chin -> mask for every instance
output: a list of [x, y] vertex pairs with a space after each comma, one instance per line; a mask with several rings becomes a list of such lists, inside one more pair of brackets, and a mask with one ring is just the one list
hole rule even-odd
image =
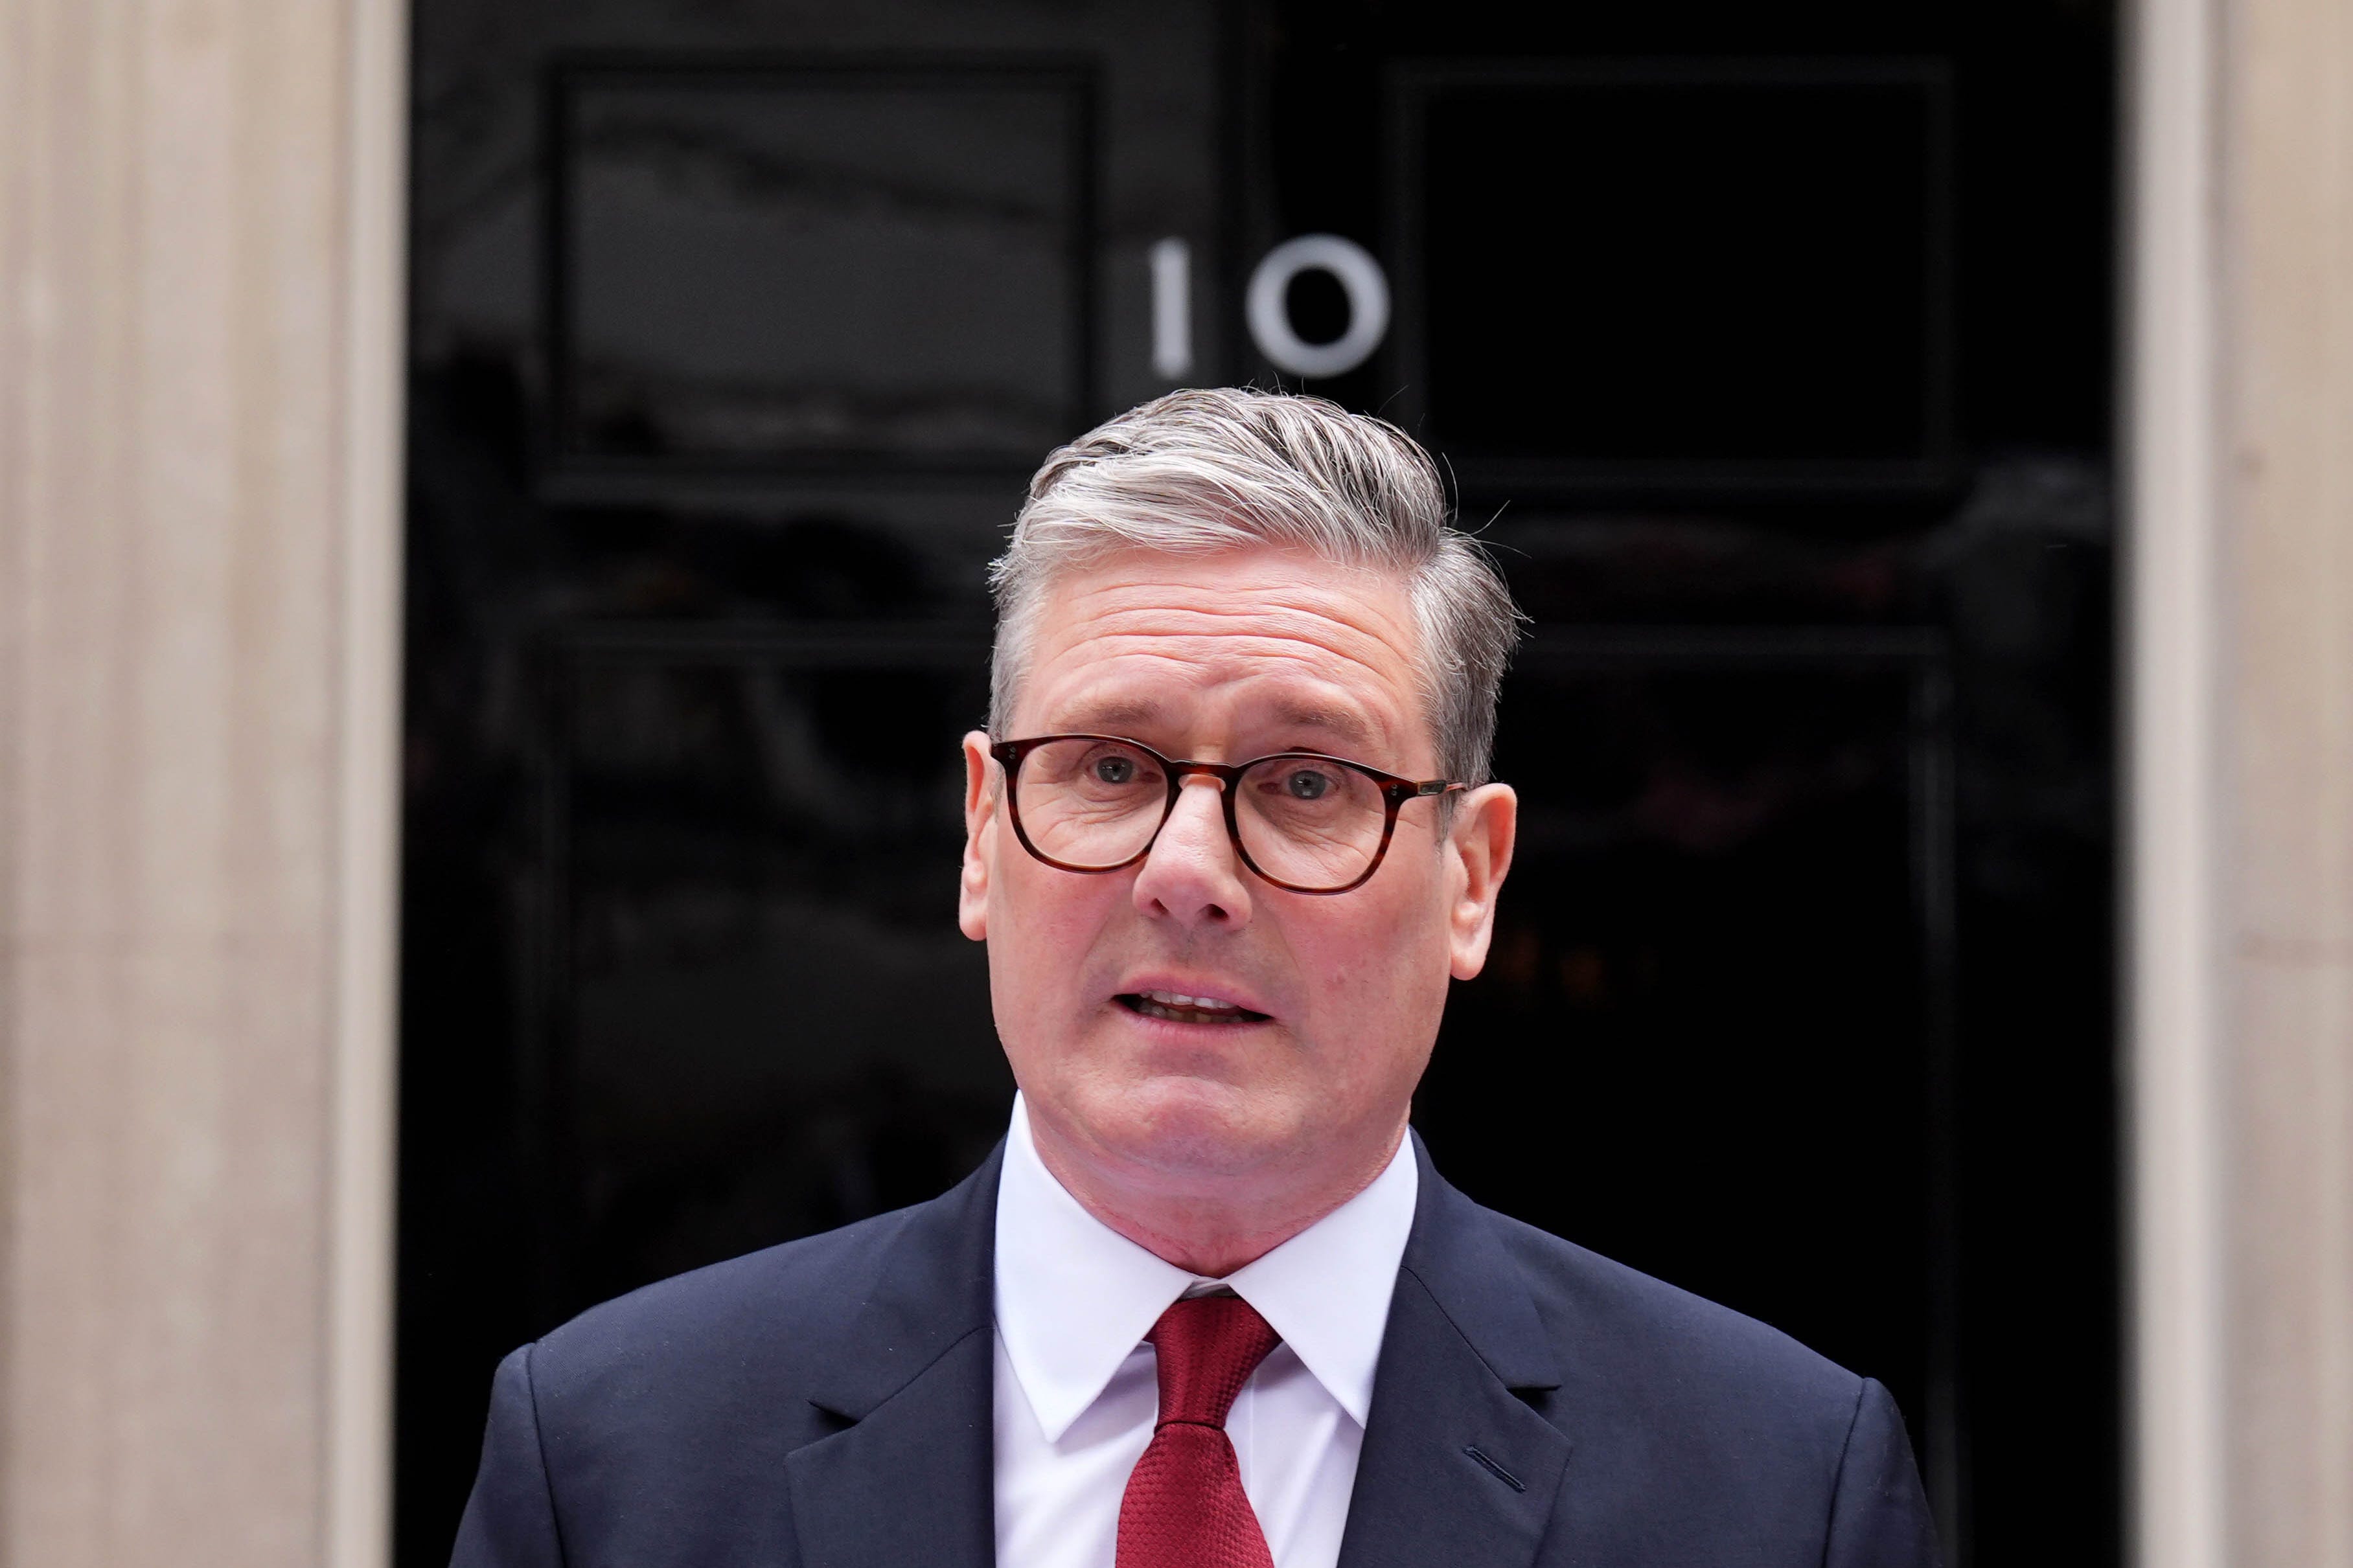
[[1262, 1091], [1193, 1078], [1164, 1077], [1111, 1089], [1086, 1110], [1095, 1139], [1116, 1158], [1172, 1176], [1226, 1177], [1257, 1170], [1297, 1142], [1301, 1131], [1293, 1118], [1272, 1113], [1280, 1102]]

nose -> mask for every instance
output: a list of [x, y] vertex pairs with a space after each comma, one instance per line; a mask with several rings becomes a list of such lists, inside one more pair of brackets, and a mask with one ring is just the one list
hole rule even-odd
[[1224, 822], [1220, 782], [1204, 774], [1184, 779], [1177, 800], [1142, 865], [1133, 890], [1137, 909], [1150, 918], [1174, 921], [1188, 931], [1245, 926], [1250, 918], [1250, 892]]

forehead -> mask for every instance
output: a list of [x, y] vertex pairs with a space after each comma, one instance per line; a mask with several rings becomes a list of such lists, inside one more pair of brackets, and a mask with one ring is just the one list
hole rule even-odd
[[1091, 730], [1181, 740], [1208, 727], [1301, 731], [1294, 743], [1380, 749], [1390, 756], [1420, 735], [1414, 621], [1409, 594], [1394, 574], [1341, 566], [1311, 555], [1269, 546], [1198, 554], [1126, 551], [1053, 578], [1032, 626], [1018, 708], [1024, 730]]

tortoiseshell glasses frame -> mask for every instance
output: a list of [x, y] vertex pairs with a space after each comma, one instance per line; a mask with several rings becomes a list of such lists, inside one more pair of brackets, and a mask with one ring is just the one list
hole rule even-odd
[[[1441, 779], [1418, 781], [1391, 773], [1352, 760], [1311, 751], [1284, 751], [1231, 764], [1171, 758], [1131, 738], [1085, 733], [1065, 733], [993, 742], [988, 752], [1006, 770], [1008, 818], [1024, 850], [1044, 864], [1077, 874], [1105, 874], [1124, 869], [1145, 859], [1174, 810], [1186, 780], [1204, 775], [1219, 782], [1226, 829], [1240, 861], [1262, 880], [1288, 891], [1316, 896], [1336, 895], [1358, 889], [1377, 872], [1393, 838], [1399, 811], [1410, 800], [1448, 795], [1470, 788], [1464, 782]], [[1345, 768], [1371, 782], [1384, 805], [1380, 837], [1366, 865], [1348, 880], [1334, 886], [1307, 885], [1273, 875], [1259, 863], [1244, 839], [1237, 816], [1238, 789], [1244, 774], [1266, 763], [1293, 760]], [[1126, 748], [1155, 760], [1164, 772], [1165, 797], [1158, 821], [1137, 851], [1112, 864], [1093, 865], [1073, 863], [1048, 854], [1034, 842], [1023, 822], [1019, 801], [1022, 763], [1045, 745], [1071, 742], [1097, 742]]]

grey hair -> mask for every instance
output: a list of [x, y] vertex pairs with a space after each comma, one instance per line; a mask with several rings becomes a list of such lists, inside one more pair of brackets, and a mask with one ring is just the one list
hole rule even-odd
[[1409, 592], [1420, 646], [1413, 652], [1423, 706], [1445, 777], [1483, 784], [1491, 765], [1498, 690], [1524, 618], [1482, 546], [1451, 524], [1444, 487], [1429, 455], [1398, 426], [1316, 398], [1241, 388], [1176, 390], [1121, 415], [1051, 454], [1032, 479], [1008, 548], [988, 570], [998, 612], [991, 676], [990, 732], [1003, 740], [1026, 663], [1030, 632], [1053, 577], [1123, 548], [1195, 553], [1268, 542], [1305, 551], [1340, 565], [1395, 574]]

